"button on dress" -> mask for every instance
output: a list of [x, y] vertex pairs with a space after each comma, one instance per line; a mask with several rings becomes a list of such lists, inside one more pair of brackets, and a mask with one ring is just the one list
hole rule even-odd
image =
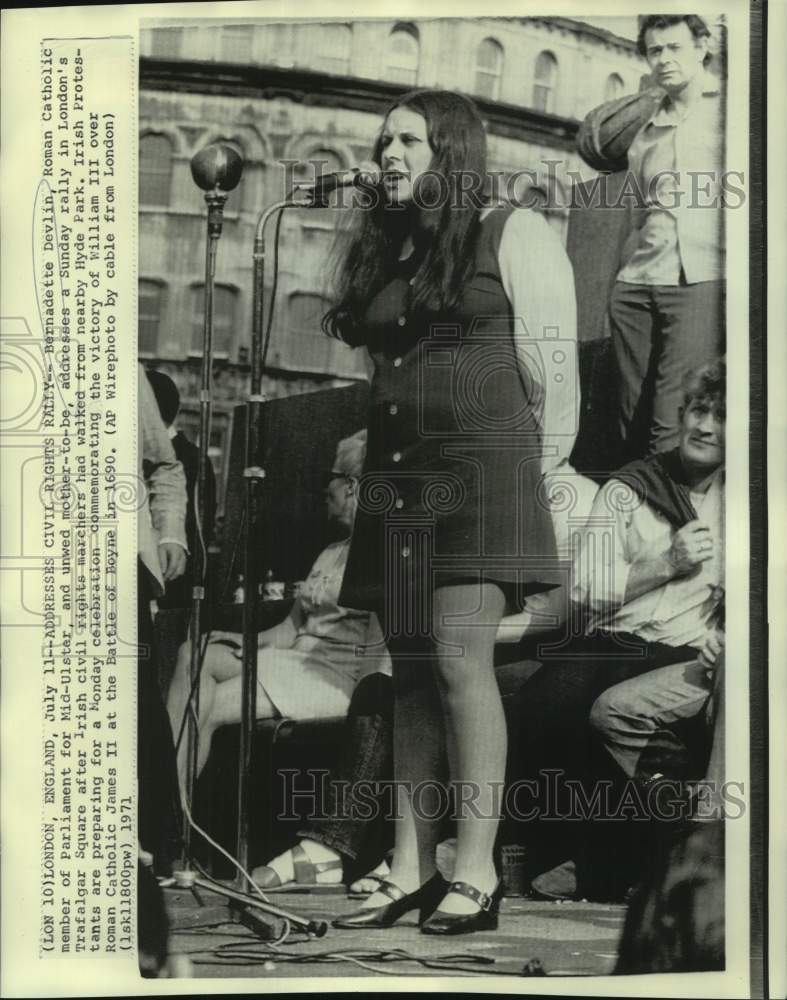
[[514, 348], [512, 307], [503, 289], [498, 262], [501, 235], [511, 208], [494, 209], [480, 222], [475, 265], [457, 306], [440, 314], [421, 315], [411, 310], [412, 280], [421, 261], [414, 255], [399, 264], [388, 283], [370, 301], [363, 320], [363, 338], [375, 366], [370, 395], [367, 453], [359, 491], [359, 506], [340, 599], [343, 606], [378, 610], [390, 630], [418, 634], [429, 632], [433, 589], [452, 583], [495, 582], [505, 589], [510, 608], [520, 609], [526, 595], [560, 583], [550, 511], [537, 492], [541, 473], [540, 386], [522, 372]]

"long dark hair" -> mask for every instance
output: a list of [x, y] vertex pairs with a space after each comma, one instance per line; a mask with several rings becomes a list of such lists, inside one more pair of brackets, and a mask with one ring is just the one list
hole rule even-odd
[[433, 154], [430, 170], [422, 177], [412, 204], [402, 209], [387, 204], [378, 189], [370, 199], [371, 207], [356, 209], [354, 226], [337, 272], [336, 303], [323, 318], [323, 331], [353, 344], [363, 343], [362, 315], [370, 300], [388, 281], [407, 233], [411, 233], [422, 261], [413, 283], [412, 310], [434, 312], [455, 306], [474, 263], [474, 249], [482, 203], [480, 194], [486, 174], [486, 138], [483, 123], [473, 101], [457, 93], [438, 90], [417, 90], [404, 94], [388, 110], [372, 151], [372, 160], [381, 166], [383, 125], [394, 108], [408, 108], [426, 120], [428, 140]]

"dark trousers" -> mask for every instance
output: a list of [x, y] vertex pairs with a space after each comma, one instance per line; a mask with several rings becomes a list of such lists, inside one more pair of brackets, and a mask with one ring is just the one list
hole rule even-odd
[[591, 801], [599, 777], [614, 783], [618, 777], [611, 769], [608, 757], [594, 739], [588, 719], [595, 700], [609, 687], [663, 666], [695, 659], [698, 651], [690, 646], [673, 647], [662, 643], [647, 642], [631, 634], [603, 633], [588, 637], [576, 637], [558, 646], [538, 650], [542, 668], [505, 705], [509, 731], [509, 755], [508, 784], [530, 782], [533, 789], [508, 800], [516, 807], [513, 821], [535, 810], [533, 816], [520, 825], [520, 839], [524, 841], [542, 861], [541, 870], [568, 858], [579, 859], [587, 893], [592, 898], [615, 897], [621, 886], [601, 885], [611, 877], [625, 889], [631, 881], [630, 868], [637, 858], [624, 860], [619, 851], [621, 822], [586, 822], [576, 807], [577, 790], [581, 791], [585, 801]]
[[140, 563], [138, 569], [138, 642], [140, 646], [138, 665], [138, 769], [139, 794], [138, 801], [139, 840], [143, 849], [153, 854], [156, 874], [168, 874], [175, 859], [179, 856], [182, 842], [182, 817], [172, 730], [159, 687], [150, 604], [151, 591], [147, 569]]
[[683, 402], [683, 380], [687, 371], [721, 356], [724, 352], [724, 285], [721, 280], [674, 286], [630, 284], [618, 281], [613, 288], [610, 301], [610, 323], [618, 380], [620, 426], [628, 459], [673, 449], [678, 443], [678, 411]]
[[327, 785], [326, 801], [322, 803], [323, 816], [310, 819], [299, 832], [299, 837], [307, 837], [334, 849], [350, 862], [358, 861], [359, 870], [367, 864], [374, 865], [391, 845], [392, 835], [391, 823], [386, 822], [384, 786], [392, 777], [393, 735], [393, 694], [391, 677], [375, 672], [362, 679], [354, 690], [343, 729], [338, 761]]

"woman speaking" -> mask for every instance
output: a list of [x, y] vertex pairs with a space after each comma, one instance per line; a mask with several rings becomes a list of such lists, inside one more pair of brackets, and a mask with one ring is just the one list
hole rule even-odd
[[[542, 474], [567, 458], [573, 443], [578, 409], [573, 275], [560, 241], [540, 215], [523, 208], [484, 205], [483, 193], [487, 175], [485, 130], [473, 102], [454, 92], [419, 90], [405, 95], [388, 111], [372, 152], [383, 178], [356, 211], [356, 224], [340, 263], [335, 305], [324, 318], [325, 331], [353, 345], [365, 345], [374, 363], [367, 446], [357, 519], [340, 600], [343, 605], [376, 610], [394, 663], [394, 769], [398, 795], [391, 876], [356, 912], [334, 922], [335, 927], [388, 927], [406, 913], [417, 909], [423, 933], [454, 934], [496, 927], [501, 888], [493, 857], [506, 759], [506, 726], [493, 668], [494, 635], [505, 611], [522, 607], [525, 596], [558, 583], [554, 536], [548, 508], [539, 489]], [[449, 788], [457, 824], [457, 850], [452, 882], [446, 883], [436, 870], [435, 853]]]

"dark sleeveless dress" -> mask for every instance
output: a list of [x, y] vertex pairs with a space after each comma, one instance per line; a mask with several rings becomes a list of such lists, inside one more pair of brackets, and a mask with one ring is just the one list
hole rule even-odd
[[359, 505], [340, 601], [343, 606], [377, 610], [387, 634], [420, 635], [429, 634], [432, 594], [437, 586], [490, 580], [504, 588], [511, 609], [521, 608], [526, 595], [561, 583], [551, 516], [537, 495], [541, 472], [540, 387], [523, 376], [514, 347], [512, 309], [502, 285], [497, 256], [503, 229], [512, 208], [493, 209], [480, 224], [475, 269], [456, 308], [442, 315], [416, 316], [409, 309], [411, 283], [419, 260], [401, 261], [393, 278], [370, 302], [364, 320], [364, 340], [376, 369], [371, 386], [367, 453], [359, 490]]

